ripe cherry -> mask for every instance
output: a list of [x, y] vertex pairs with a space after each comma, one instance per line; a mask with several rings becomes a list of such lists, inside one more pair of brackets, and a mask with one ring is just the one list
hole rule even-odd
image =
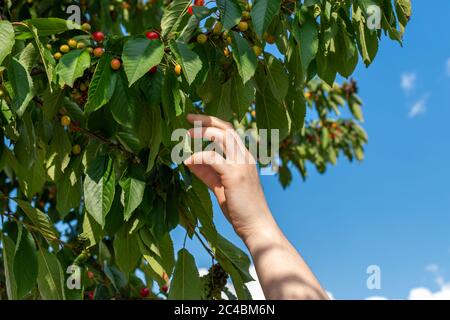
[[92, 271], [88, 271], [87, 273], [87, 277], [92, 280], [94, 277], [94, 273]]
[[112, 59], [110, 64], [112, 69], [115, 70], [119, 70], [121, 66], [121, 61], [119, 59], [115, 58], [116, 59]]
[[89, 301], [90, 300], [94, 300], [94, 292], [93, 291], [89, 291], [88, 294]]
[[169, 292], [168, 291], [168, 286], [167, 285], [163, 285], [161, 288], [161, 291], [165, 293]]
[[146, 37], [151, 40], [159, 39], [159, 34], [156, 32], [152, 31], [148, 31], [146, 34]]
[[148, 297], [150, 292], [148, 288], [147, 287], [143, 287], [140, 291], [140, 296], [143, 298]]
[[204, 0], [195, 0], [194, 3], [194, 5], [199, 6], [204, 6], [205, 2]]
[[100, 58], [104, 53], [104, 48], [98, 47], [94, 49], [93, 53], [95, 57]]
[[105, 37], [104, 33], [100, 31], [97, 31], [92, 34], [93, 39], [97, 42], [103, 42], [105, 38]]
[[65, 115], [63, 116], [62, 116], [60, 121], [62, 126], [69, 126], [71, 123], [71, 118], [69, 116]]
[[190, 6], [187, 11], [190, 15], [193, 15], [193, 8], [194, 7]]
[[158, 66], [156, 66], [152, 67], [149, 71], [149, 73], [153, 74], [157, 72], [158, 68]]

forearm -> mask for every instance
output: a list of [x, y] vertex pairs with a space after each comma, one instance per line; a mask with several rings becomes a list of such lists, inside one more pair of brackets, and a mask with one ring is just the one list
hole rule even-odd
[[243, 238], [252, 256], [261, 286], [267, 299], [276, 300], [282, 300], [293, 299], [297, 300], [314, 299], [328, 299], [326, 294], [309, 268], [297, 251], [289, 242], [278, 227], [274, 220], [271, 219], [251, 234]]

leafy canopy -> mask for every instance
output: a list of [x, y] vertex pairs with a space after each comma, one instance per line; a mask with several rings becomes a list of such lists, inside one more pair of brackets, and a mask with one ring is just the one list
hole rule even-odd
[[[82, 25], [67, 21], [66, 8], [71, 1], [7, 1], [0, 9], [0, 136], [1, 243], [0, 298], [79, 299], [137, 298], [218, 299], [222, 293], [231, 298], [250, 298], [246, 285], [252, 279], [248, 272], [250, 261], [246, 254], [222, 236], [214, 225], [211, 200], [207, 188], [183, 167], [172, 164], [170, 153], [176, 143], [169, 138], [173, 130], [188, 127], [185, 118], [188, 112], [207, 113], [232, 122], [236, 128], [279, 129], [281, 134], [278, 177], [284, 188], [291, 183], [293, 169], [297, 169], [305, 180], [312, 165], [322, 174], [343, 155], [350, 160], [362, 161], [367, 137], [361, 126], [363, 114], [355, 80], [340, 80], [350, 77], [359, 63], [369, 66], [375, 59], [381, 39], [385, 36], [400, 43], [411, 14], [410, 0], [253, 0], [219, 0], [210, 2], [181, 0], [123, 1], [79, 0]], [[186, 247], [174, 248], [170, 232], [177, 227], [185, 229], [187, 238], [199, 241], [216, 262], [207, 275], [200, 278], [195, 258]], [[70, 290], [66, 285], [67, 267], [73, 263], [81, 268], [81, 288]], [[371, 30], [367, 21], [379, 19], [380, 29]], [[381, 16], [375, 18], [369, 9], [373, 4], [380, 8]], [[151, 289], [154, 282], [160, 287], [160, 292], [143, 291], [144, 285]], [[225, 286], [228, 277], [233, 281], [234, 294]], [[136, 269], [145, 273], [145, 282], [136, 276]]]

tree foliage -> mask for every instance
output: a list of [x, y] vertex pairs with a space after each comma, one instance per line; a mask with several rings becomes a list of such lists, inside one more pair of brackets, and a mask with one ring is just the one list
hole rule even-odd
[[[291, 169], [298, 169], [304, 179], [314, 165], [321, 174], [342, 155], [351, 160], [362, 160], [367, 137], [361, 126], [363, 116], [355, 80], [335, 83], [351, 76], [360, 61], [368, 66], [374, 61], [381, 39], [385, 36], [400, 43], [411, 12], [410, 0], [255, 0], [249, 3], [245, 0], [190, 1], [182, 0], [22, 1], [2, 0], [0, 4], [0, 137], [1, 244], [0, 297], [12, 299], [93, 299], [130, 298], [219, 299], [222, 291], [229, 298], [250, 299], [246, 283], [252, 280], [249, 271], [250, 261], [246, 254], [220, 235], [213, 222], [212, 204], [207, 188], [182, 165], [173, 164], [169, 154], [176, 143], [170, 137], [173, 129], [190, 127], [184, 119], [189, 112], [210, 114], [232, 122], [236, 128], [280, 129], [279, 180], [285, 188], [292, 180]], [[186, 229], [186, 237], [200, 242], [217, 263], [212, 266], [208, 275], [200, 277], [194, 256], [185, 248], [174, 248], [170, 232], [177, 227]], [[71, 264], [81, 267], [81, 289], [71, 289], [66, 286], [67, 269]], [[369, 9], [373, 4], [381, 8], [380, 29], [371, 30], [367, 23], [372, 17]], [[76, 4], [81, 10], [81, 25], [68, 20], [67, 8]], [[229, 276], [235, 292], [224, 286]], [[145, 275], [145, 282], [135, 274], [138, 269]]]

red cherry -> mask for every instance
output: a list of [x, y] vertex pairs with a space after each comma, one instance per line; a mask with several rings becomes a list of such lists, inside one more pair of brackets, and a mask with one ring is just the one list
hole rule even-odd
[[93, 39], [97, 42], [103, 42], [103, 41], [105, 38], [105, 36], [103, 32], [97, 31], [92, 34]]
[[193, 15], [193, 8], [194, 7], [190, 6], [187, 11], [190, 15]]
[[152, 74], [157, 72], [158, 68], [158, 66], [156, 66], [152, 67], [149, 71], [149, 73], [151, 73]]
[[148, 296], [150, 292], [148, 288], [146, 287], [145, 287], [141, 289], [140, 292], [140, 296], [143, 298], [148, 297]]
[[95, 292], [91, 291], [89, 293], [88, 291], [88, 296], [89, 300], [94, 300], [94, 293]]
[[159, 39], [159, 34], [156, 32], [152, 31], [148, 31], [146, 34], [146, 37], [151, 40]]
[[194, 3], [196, 6], [204, 6], [205, 2], [204, 0], [195, 0]]
[[88, 271], [87, 273], [87, 277], [90, 279], [93, 279], [94, 277], [94, 273], [92, 271]]
[[168, 291], [168, 286], [167, 285], [163, 285], [161, 288], [161, 291], [165, 293], [169, 292]]

